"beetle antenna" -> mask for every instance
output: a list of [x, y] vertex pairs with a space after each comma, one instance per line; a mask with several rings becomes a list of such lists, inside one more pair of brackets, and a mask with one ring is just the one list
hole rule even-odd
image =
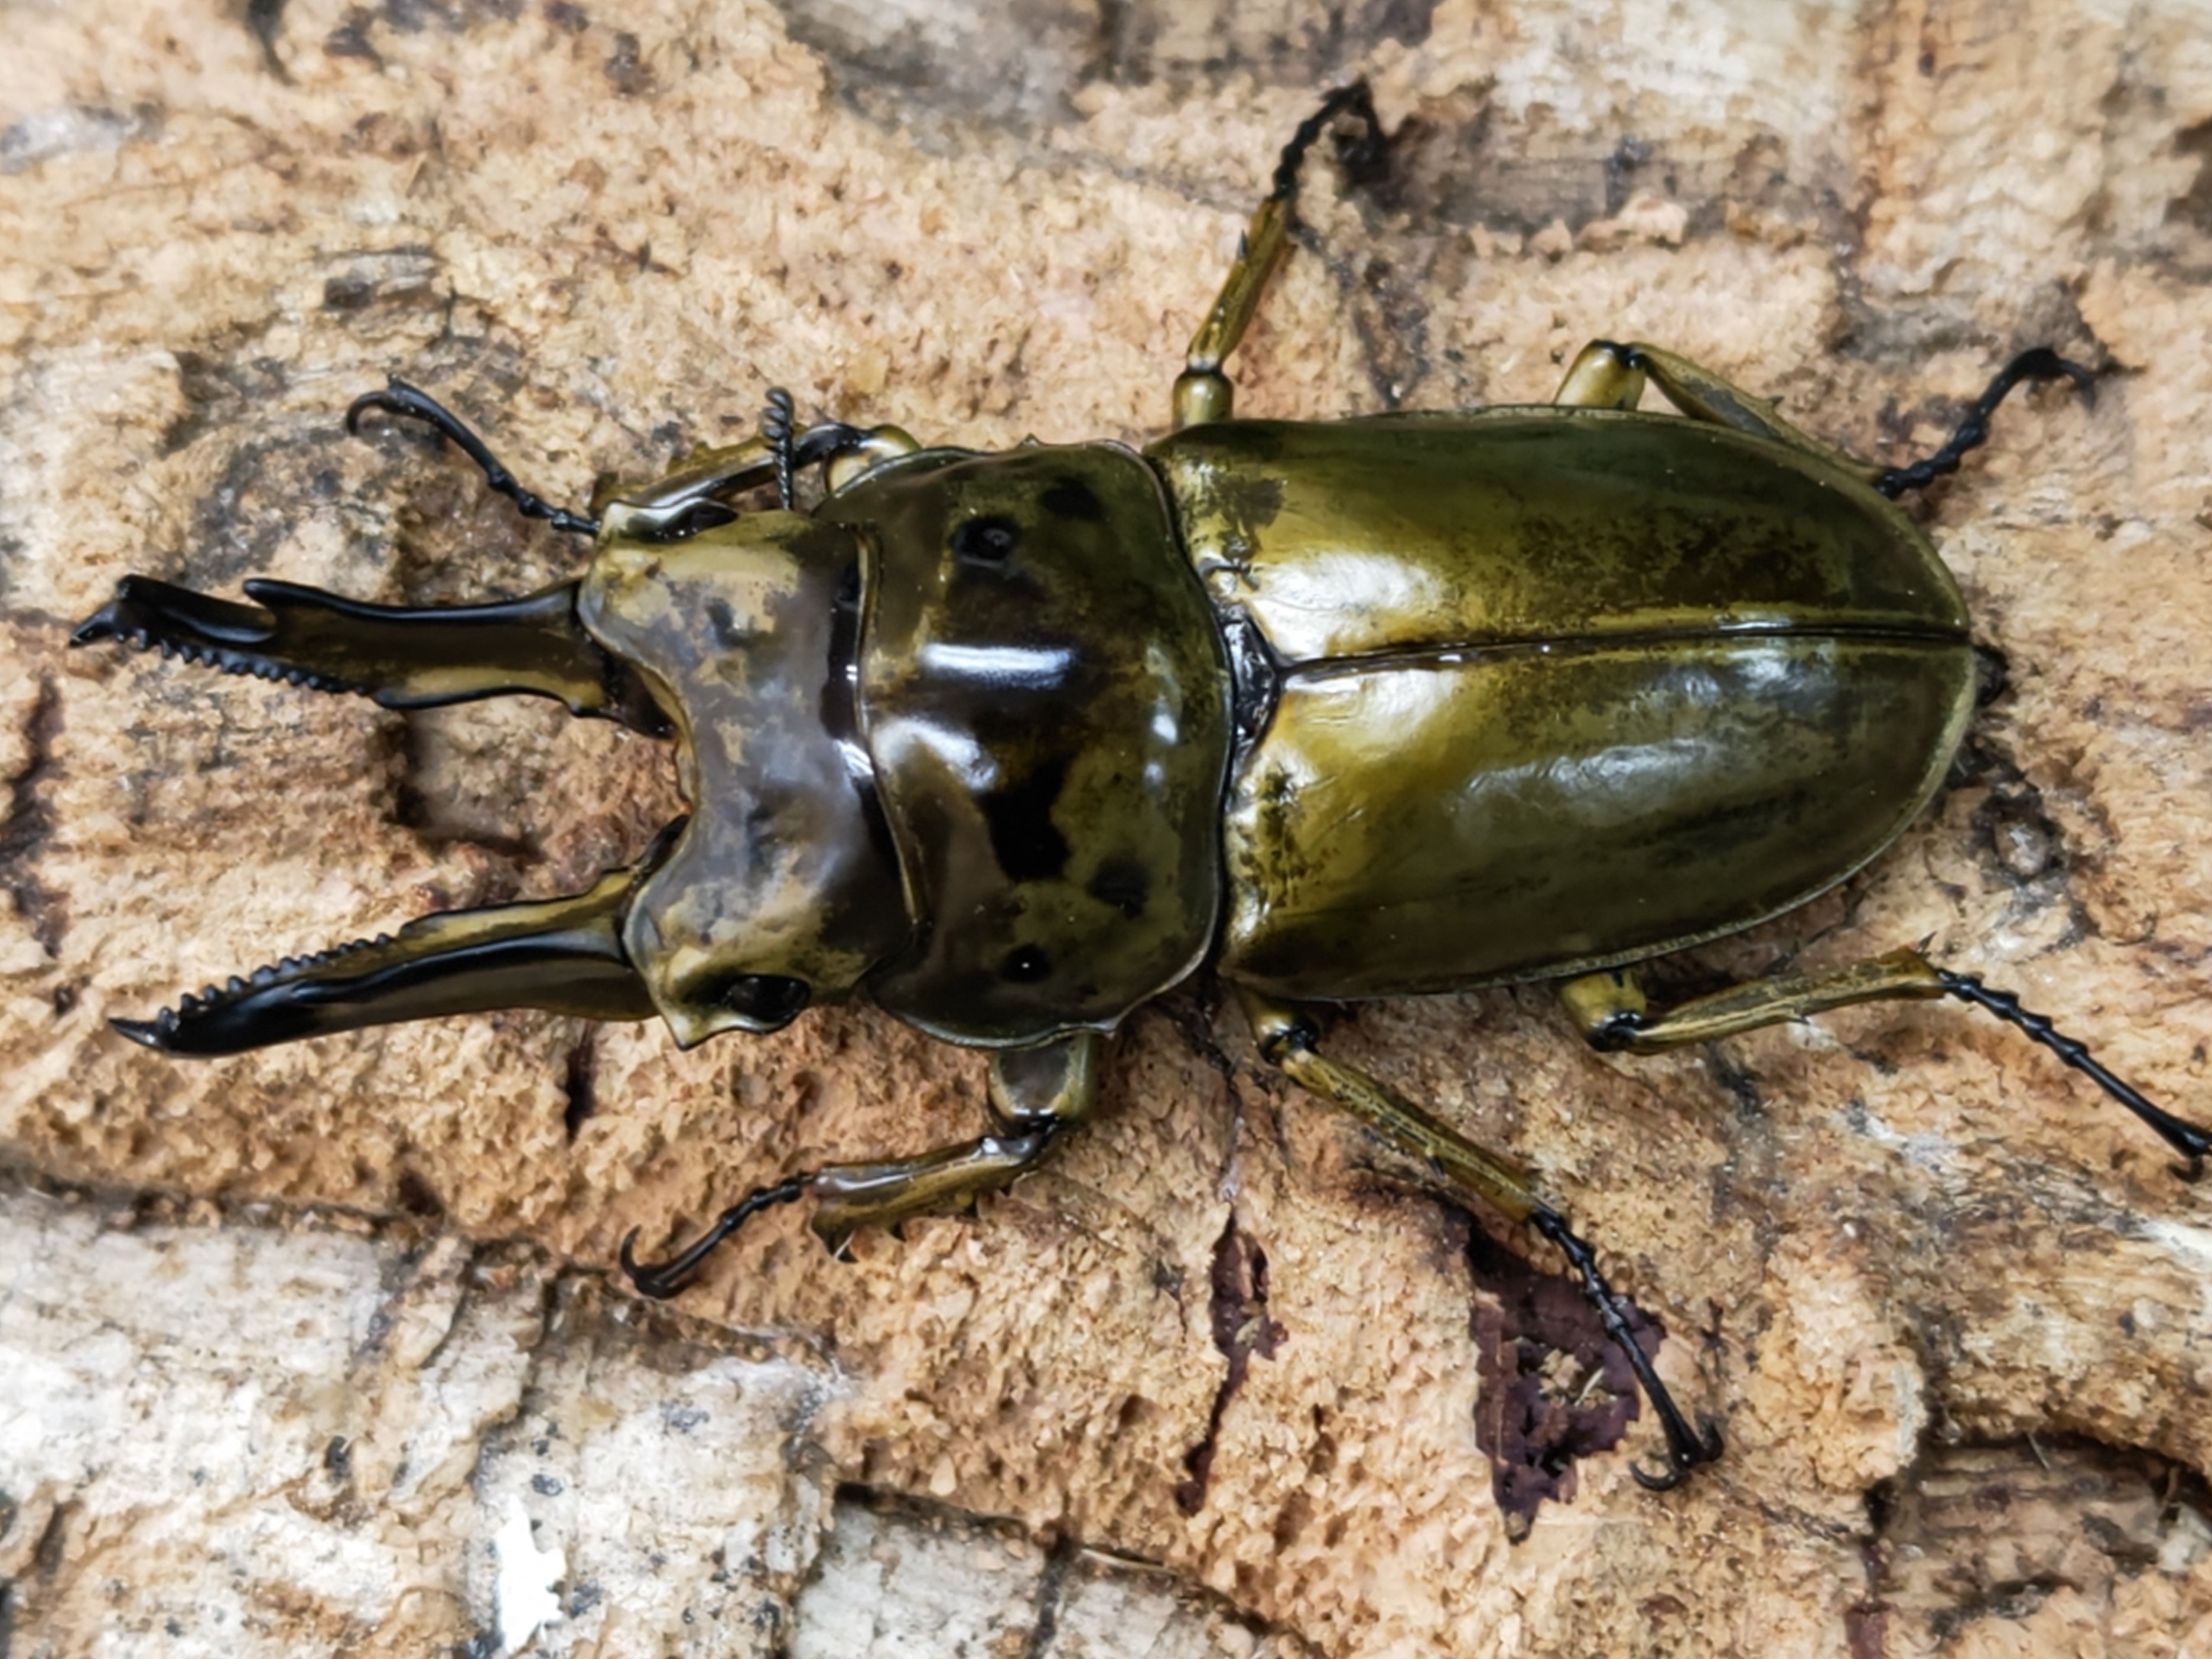
[[634, 1253], [639, 1230], [634, 1229], [623, 1238], [619, 1249], [620, 1264], [639, 1293], [655, 1300], [667, 1299], [680, 1291], [708, 1255], [757, 1212], [798, 1200], [807, 1189], [811, 1178], [802, 1176], [756, 1189], [738, 1203], [727, 1208], [702, 1237], [667, 1261], [650, 1264], [638, 1262]]
[[2212, 1155], [2212, 1134], [2161, 1109], [2097, 1061], [2084, 1045], [2061, 1034], [2049, 1018], [2025, 1009], [2015, 994], [1987, 988], [1977, 976], [1936, 969], [1936, 975], [1947, 993], [1990, 1012], [2057, 1054], [2066, 1065], [2087, 1075], [2112, 1098], [2129, 1109], [2189, 1160], [2183, 1178], [2193, 1181], [2202, 1176], [2207, 1155]]
[[359, 435], [360, 416], [371, 408], [424, 422], [461, 449], [483, 471], [488, 489], [509, 499], [524, 516], [545, 521], [562, 532], [596, 537], [599, 530], [599, 520], [554, 506], [521, 485], [509, 470], [496, 459], [481, 437], [451, 411], [416, 387], [394, 376], [386, 389], [362, 394], [349, 406], [343, 422], [349, 435]]
[[2023, 380], [2044, 381], [2063, 378], [2070, 379], [2087, 403], [2094, 405], [2094, 372], [2045, 347], [2023, 351], [1998, 372], [1944, 445], [1935, 454], [1905, 466], [1887, 469], [1875, 478], [1872, 487], [1882, 495], [1893, 500], [1906, 490], [1923, 489], [1939, 477], [1958, 471], [1962, 457], [1987, 441], [1989, 419], [2014, 386]]
[[794, 483], [793, 398], [787, 390], [779, 386], [769, 388], [762, 419], [762, 432], [773, 453], [780, 506], [786, 511], [792, 510], [795, 503]]
[[1547, 1207], [1539, 1207], [1528, 1217], [1528, 1224], [1562, 1251], [1580, 1279], [1584, 1295], [1595, 1310], [1608, 1336], [1625, 1354], [1660, 1421], [1667, 1443], [1667, 1468], [1656, 1474], [1636, 1464], [1630, 1465], [1632, 1476], [1647, 1490], [1662, 1492], [1680, 1485], [1698, 1465], [1717, 1461], [1724, 1450], [1719, 1426], [1711, 1418], [1702, 1418], [1693, 1431], [1627, 1325], [1615, 1295], [1600, 1273], [1592, 1248], [1569, 1228], [1564, 1218]]

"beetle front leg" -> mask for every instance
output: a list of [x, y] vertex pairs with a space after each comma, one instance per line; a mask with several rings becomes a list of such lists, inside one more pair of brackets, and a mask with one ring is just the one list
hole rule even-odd
[[991, 1060], [988, 1100], [995, 1133], [902, 1159], [828, 1165], [755, 1190], [729, 1209], [696, 1241], [663, 1263], [641, 1263], [635, 1258], [635, 1231], [623, 1239], [621, 1264], [639, 1292], [658, 1300], [683, 1290], [710, 1253], [759, 1211], [812, 1194], [819, 1200], [811, 1226], [834, 1249], [864, 1225], [887, 1226], [923, 1212], [966, 1207], [984, 1192], [1001, 1189], [1038, 1164], [1065, 1130], [1090, 1116], [1097, 1099], [1100, 1036], [1085, 1030], [1030, 1048], [996, 1052]]
[[1527, 1169], [1462, 1137], [1379, 1080], [1320, 1054], [1314, 1027], [1294, 1010], [1239, 987], [1239, 994], [1261, 1055], [1310, 1091], [1361, 1120], [1400, 1151], [1425, 1164], [1510, 1220], [1525, 1223], [1563, 1251], [1607, 1333], [1625, 1354], [1660, 1421], [1667, 1443], [1667, 1468], [1657, 1474], [1632, 1464], [1631, 1473], [1648, 1490], [1665, 1490], [1680, 1484], [1697, 1466], [1717, 1460], [1723, 1450], [1719, 1429], [1708, 1419], [1693, 1429], [1629, 1329], [1618, 1299], [1597, 1267], [1594, 1250], [1536, 1191]]
[[2161, 1109], [2097, 1061], [2083, 1045], [2061, 1034], [2047, 1018], [2023, 1009], [2016, 995], [1987, 988], [1978, 977], [1936, 968], [1918, 950], [1905, 949], [1823, 972], [1774, 975], [1693, 999], [1663, 1014], [1651, 1013], [1638, 977], [1627, 969], [1606, 970], [1565, 981], [1558, 988], [1561, 1002], [1588, 1042], [1601, 1052], [1657, 1053], [1674, 1047], [1713, 1040], [1860, 1002], [1953, 997], [1988, 1011], [2057, 1054], [2064, 1063], [2089, 1077], [2189, 1160], [2185, 1178], [2197, 1179], [2212, 1147], [2212, 1133]]

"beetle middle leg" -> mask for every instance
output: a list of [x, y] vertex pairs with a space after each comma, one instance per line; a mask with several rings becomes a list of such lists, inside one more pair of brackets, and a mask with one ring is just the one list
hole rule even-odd
[[1341, 152], [1352, 161], [1379, 155], [1385, 141], [1367, 83], [1362, 81], [1331, 90], [1316, 112], [1299, 125], [1281, 153], [1269, 192], [1255, 212], [1219, 292], [1188, 349], [1186, 368], [1175, 382], [1172, 404], [1173, 425], [1177, 428], [1231, 417], [1234, 388], [1222, 366], [1241, 341], [1252, 319], [1267, 282], [1284, 252], [1295, 208], [1298, 176], [1304, 156], [1335, 118], [1346, 115], [1362, 123], [1363, 133]]
[[1957, 470], [1963, 456], [1987, 440], [1989, 419], [2007, 395], [2023, 380], [2070, 380], [2087, 398], [2094, 395], [2093, 372], [2045, 347], [2020, 353], [1999, 371], [1944, 445], [1930, 457], [1897, 468], [1865, 461], [1804, 432], [1783, 417], [1770, 401], [1757, 397], [1692, 361], [1650, 343], [1596, 340], [1585, 346], [1571, 365], [1553, 400], [1558, 405], [1633, 410], [1649, 381], [1686, 417], [1761, 434], [1833, 462], [1862, 478], [1883, 496], [1893, 498]]
[[1705, 1042], [1846, 1006], [1871, 1000], [1956, 998], [1989, 1012], [2055, 1053], [2064, 1063], [2089, 1077], [2189, 1160], [2187, 1177], [2196, 1179], [2212, 1149], [2212, 1133], [2161, 1109], [2094, 1059], [2084, 1046], [2060, 1033], [2047, 1018], [2022, 1008], [2016, 995], [1987, 988], [1978, 977], [1936, 968], [1918, 950], [1905, 949], [1820, 973], [1782, 975], [1741, 984], [1687, 1001], [1666, 1013], [1653, 1014], [1636, 974], [1626, 968], [1601, 971], [1565, 981], [1558, 990], [1562, 1003], [1587, 1040], [1601, 1052], [1655, 1053], [1681, 1045]]
[[1625, 1354], [1662, 1425], [1667, 1444], [1667, 1468], [1656, 1474], [1632, 1464], [1634, 1478], [1650, 1490], [1666, 1490], [1680, 1483], [1698, 1465], [1717, 1460], [1723, 1449], [1719, 1430], [1708, 1419], [1693, 1430], [1626, 1325], [1617, 1296], [1601, 1275], [1591, 1247], [1571, 1229], [1565, 1217], [1538, 1194], [1526, 1169], [1468, 1140], [1376, 1079], [1321, 1054], [1313, 1026], [1291, 1008], [1240, 988], [1239, 993], [1261, 1054], [1303, 1087], [1359, 1119], [1402, 1152], [1423, 1163], [1510, 1220], [1525, 1223], [1563, 1251], [1607, 1334]]
[[623, 1241], [620, 1261], [635, 1288], [648, 1297], [665, 1299], [683, 1289], [710, 1253], [758, 1212], [811, 1194], [818, 1202], [811, 1226], [833, 1249], [861, 1226], [890, 1225], [919, 1213], [966, 1206], [984, 1192], [1001, 1189], [1036, 1166], [1068, 1128], [1091, 1116], [1097, 1095], [1097, 1059], [1103, 1042], [1096, 1032], [1082, 1031], [1033, 1048], [998, 1051], [991, 1059], [988, 1098], [994, 1133], [902, 1159], [832, 1164], [757, 1188], [726, 1211], [701, 1237], [663, 1263], [641, 1263], [635, 1256], [635, 1231]]

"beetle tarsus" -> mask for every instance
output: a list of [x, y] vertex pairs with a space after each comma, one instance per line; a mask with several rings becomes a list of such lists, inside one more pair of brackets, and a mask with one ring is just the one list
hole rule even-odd
[[1630, 1330], [1615, 1296], [1598, 1269], [1594, 1252], [1557, 1212], [1544, 1206], [1529, 1214], [1528, 1224], [1564, 1253], [1580, 1281], [1584, 1295], [1595, 1310], [1608, 1336], [1624, 1353], [1659, 1419], [1667, 1443], [1666, 1469], [1656, 1474], [1639, 1465], [1631, 1465], [1631, 1474], [1649, 1491], [1667, 1491], [1680, 1484], [1698, 1466], [1719, 1460], [1724, 1446], [1718, 1425], [1706, 1417], [1693, 1429]]
[[2063, 357], [2046, 346], [2021, 352], [1998, 372], [1944, 445], [1935, 454], [1902, 467], [1890, 468], [1875, 477], [1873, 488], [1891, 500], [1908, 490], [1923, 488], [1939, 477], [1957, 471], [1964, 456], [1987, 441], [1989, 419], [2009, 392], [2022, 380], [2070, 380], [2087, 404], [2094, 405], [2095, 395], [2094, 371]]
[[623, 1271], [639, 1293], [658, 1301], [672, 1297], [684, 1287], [706, 1258], [751, 1217], [762, 1210], [796, 1200], [807, 1190], [810, 1178], [801, 1176], [755, 1189], [738, 1203], [727, 1208], [702, 1236], [674, 1256], [660, 1263], [641, 1263], [635, 1258], [635, 1247], [639, 1231], [634, 1228], [621, 1242], [618, 1256]]
[[1987, 988], [1978, 976], [1937, 969], [1936, 973], [1945, 992], [1996, 1016], [2057, 1055], [2063, 1063], [2089, 1077], [2110, 1097], [2125, 1107], [2188, 1160], [2182, 1178], [2194, 1182], [2202, 1176], [2207, 1155], [2212, 1155], [2212, 1133], [2161, 1109], [2097, 1061], [2084, 1045], [2060, 1033], [2049, 1018], [2025, 1009], [2015, 994]]
[[1631, 1462], [1630, 1474], [1647, 1492], [1665, 1492], [1681, 1486], [1698, 1466], [1718, 1461], [1726, 1449], [1718, 1423], [1709, 1415], [1700, 1414], [1696, 1435], [1690, 1435], [1686, 1425], [1668, 1425], [1668, 1452], [1665, 1468], [1655, 1473], [1639, 1462]]
[[520, 484], [512, 472], [493, 455], [484, 441], [456, 416], [418, 388], [393, 375], [385, 389], [362, 394], [349, 406], [343, 421], [348, 434], [359, 435], [361, 415], [372, 409], [423, 422], [460, 448], [481, 469], [489, 489], [508, 498], [526, 517], [540, 520], [565, 532], [596, 537], [600, 527], [597, 520], [554, 506]]
[[1271, 182], [1271, 193], [1279, 199], [1291, 199], [1296, 196], [1297, 178], [1305, 155], [1339, 115], [1351, 115], [1362, 124], [1364, 131], [1358, 137], [1340, 140], [1338, 149], [1339, 161], [1356, 178], [1370, 178], [1379, 169], [1388, 148], [1368, 82], [1361, 80], [1330, 90], [1315, 112], [1301, 123], [1282, 150]]

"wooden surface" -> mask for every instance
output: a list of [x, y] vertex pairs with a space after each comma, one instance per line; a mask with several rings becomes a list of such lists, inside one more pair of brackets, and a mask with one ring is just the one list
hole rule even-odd
[[[579, 1366], [641, 1411], [675, 1363], [563, 1317], [633, 1225], [652, 1249], [785, 1170], [974, 1133], [981, 1066], [859, 1009], [678, 1055], [662, 1032], [522, 1015], [460, 1019], [198, 1065], [161, 1061], [105, 1029], [229, 974], [450, 905], [574, 890], [678, 810], [665, 750], [528, 702], [407, 715], [62, 641], [128, 570], [224, 592], [259, 574], [406, 602], [525, 591], [574, 569], [574, 544], [518, 522], [452, 453], [397, 435], [346, 441], [337, 412], [392, 371], [447, 398], [538, 491], [563, 501], [752, 430], [771, 383], [801, 408], [980, 447], [1158, 432], [1181, 350], [1284, 139], [1325, 85], [1364, 72], [1398, 139], [1388, 181], [1346, 194], [1327, 170], [1237, 372], [1243, 412], [1290, 416], [1543, 399], [1586, 338], [1650, 338], [1776, 398], [1801, 424], [1887, 460], [1924, 452], [2014, 349], [2045, 342], [2105, 368], [2096, 404], [2023, 394], [1924, 514], [2011, 676], [1937, 807], [1876, 867], [1797, 915], [1684, 963], [1691, 984], [1912, 943], [2022, 993], [2160, 1101], [2212, 1118], [2212, 27], [2199, 4], [1548, 4], [1284, 6], [293, 4], [8, 10], [0, 70], [0, 1132], [16, 1175], [0, 1339], [0, 1553], [12, 1653], [416, 1651], [495, 1630], [496, 1431], [538, 1390], [578, 1460], [559, 1480], [637, 1516], [678, 1500], [562, 1380]], [[1553, 1255], [1376, 1178], [1359, 1136], [1255, 1061], [1235, 1016], [1195, 987], [1133, 1019], [1108, 1070], [1103, 1120], [976, 1220], [924, 1220], [830, 1261], [790, 1210], [763, 1219], [683, 1304], [685, 1357], [778, 1353], [812, 1378], [756, 1423], [768, 1454], [709, 1449], [687, 1467], [709, 1516], [732, 1481], [758, 1480], [783, 1555], [701, 1522], [674, 1596], [611, 1574], [534, 1638], [541, 1652], [780, 1651], [809, 1583], [846, 1582], [824, 1494], [842, 1482], [1018, 1523], [1048, 1563], [971, 1585], [1018, 1651], [1068, 1551], [1133, 1558], [1210, 1601], [1197, 1641], [1331, 1654], [2212, 1654], [2212, 1188], [2178, 1182], [2159, 1143], [2024, 1042], [1966, 1010], [1870, 1007], [1653, 1061], [1593, 1057], [1539, 988], [1363, 1007], [1333, 1024], [1335, 1048], [1536, 1167], [1667, 1340], [1662, 1369], [1729, 1435], [1727, 1462], [1665, 1498], [1630, 1480], [1650, 1420], [1543, 1482], [1497, 1465], [1498, 1401], [1526, 1384], [1599, 1412]], [[233, 1306], [319, 1273], [328, 1214], [380, 1243], [354, 1336], [282, 1353], [281, 1459], [234, 1486], [130, 1447], [218, 1445], [224, 1403], [271, 1391]], [[426, 1466], [390, 1401], [457, 1389], [438, 1358], [471, 1317], [518, 1355]], [[92, 1297], [83, 1274], [206, 1285], [144, 1328], [49, 1317]], [[580, 1553], [596, 1512], [514, 1477], [542, 1547]], [[58, 1410], [88, 1328], [124, 1388], [106, 1412]], [[276, 1251], [270, 1279], [192, 1268], [195, 1228]], [[732, 1582], [771, 1614], [684, 1622]], [[215, 1389], [170, 1386], [204, 1352], [242, 1353]], [[350, 1572], [343, 1541], [372, 1536], [408, 1569]], [[31, 1188], [77, 1194], [67, 1226]]]

